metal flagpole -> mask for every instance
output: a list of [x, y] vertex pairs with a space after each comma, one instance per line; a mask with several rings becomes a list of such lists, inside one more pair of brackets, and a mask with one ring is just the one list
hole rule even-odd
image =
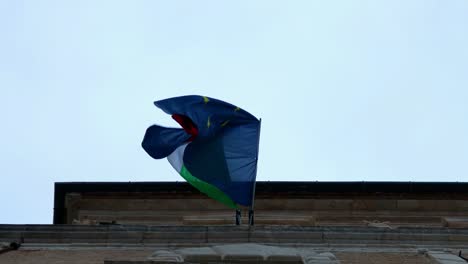
[[249, 209], [249, 225], [252, 226], [254, 225], [254, 205], [255, 197], [256, 181], [257, 171], [259, 152], [260, 133], [261, 129], [261, 117], [259, 120], [259, 127], [257, 145], [257, 154], [255, 163], [255, 178], [253, 184], [252, 199], [252, 203]]
[[237, 209], [235, 210], [236, 214], [235, 218], [236, 224], [236, 225], [240, 225], [241, 223], [241, 210], [239, 209]]

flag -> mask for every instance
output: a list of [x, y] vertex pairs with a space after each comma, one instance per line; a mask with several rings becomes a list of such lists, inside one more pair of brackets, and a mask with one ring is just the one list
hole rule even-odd
[[167, 158], [169, 162], [180, 175], [193, 186], [210, 197], [232, 208], [238, 208], [239, 205], [248, 206], [252, 205], [253, 196], [257, 165], [260, 129], [260, 121], [248, 112], [234, 105], [212, 98], [201, 96], [192, 95], [170, 98], [154, 102], [155, 105], [171, 116], [183, 128], [169, 128], [156, 125], [151, 126], [147, 129], [142, 144], [143, 149], [153, 158], [158, 159]]

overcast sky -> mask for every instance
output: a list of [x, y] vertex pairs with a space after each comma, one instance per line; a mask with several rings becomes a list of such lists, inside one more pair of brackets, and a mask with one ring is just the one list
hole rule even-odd
[[184, 181], [165, 160], [152, 160], [140, 146], [146, 128], [155, 123], [171, 126], [178, 126], [169, 116], [153, 106], [153, 101], [179, 95], [196, 94], [217, 98], [239, 106], [262, 119], [258, 180], [333, 181], [468, 181], [468, 4], [466, 0], [336, 1], [114, 1], [0, 1], [0, 177], [0, 223], [52, 223], [54, 181]]

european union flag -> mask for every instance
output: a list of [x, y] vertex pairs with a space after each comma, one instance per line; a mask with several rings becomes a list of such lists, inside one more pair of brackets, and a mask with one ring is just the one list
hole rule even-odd
[[172, 117], [183, 128], [168, 128], [154, 125], [148, 128], [141, 145], [149, 155], [156, 159], [167, 158], [170, 163], [183, 178], [200, 191], [217, 200], [233, 208], [238, 208], [238, 205], [251, 206], [252, 202], [257, 165], [260, 129], [260, 121], [255, 117], [241, 108], [217, 99], [201, 96], [192, 95], [178, 97], [157, 101], [154, 104]]

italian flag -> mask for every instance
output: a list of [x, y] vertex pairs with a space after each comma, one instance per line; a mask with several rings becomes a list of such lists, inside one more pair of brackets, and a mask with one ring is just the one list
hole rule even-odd
[[203, 96], [194, 95], [171, 98], [155, 102], [156, 106], [172, 116], [182, 128], [170, 128], [154, 125], [148, 128], [142, 143], [144, 150], [152, 157], [156, 159], [167, 158], [172, 167], [189, 183], [203, 193], [216, 200], [232, 208], [238, 208], [239, 205], [251, 206], [253, 198], [253, 187], [255, 183], [258, 155], [260, 128], [260, 121], [252, 115], [238, 107], [220, 100]]

